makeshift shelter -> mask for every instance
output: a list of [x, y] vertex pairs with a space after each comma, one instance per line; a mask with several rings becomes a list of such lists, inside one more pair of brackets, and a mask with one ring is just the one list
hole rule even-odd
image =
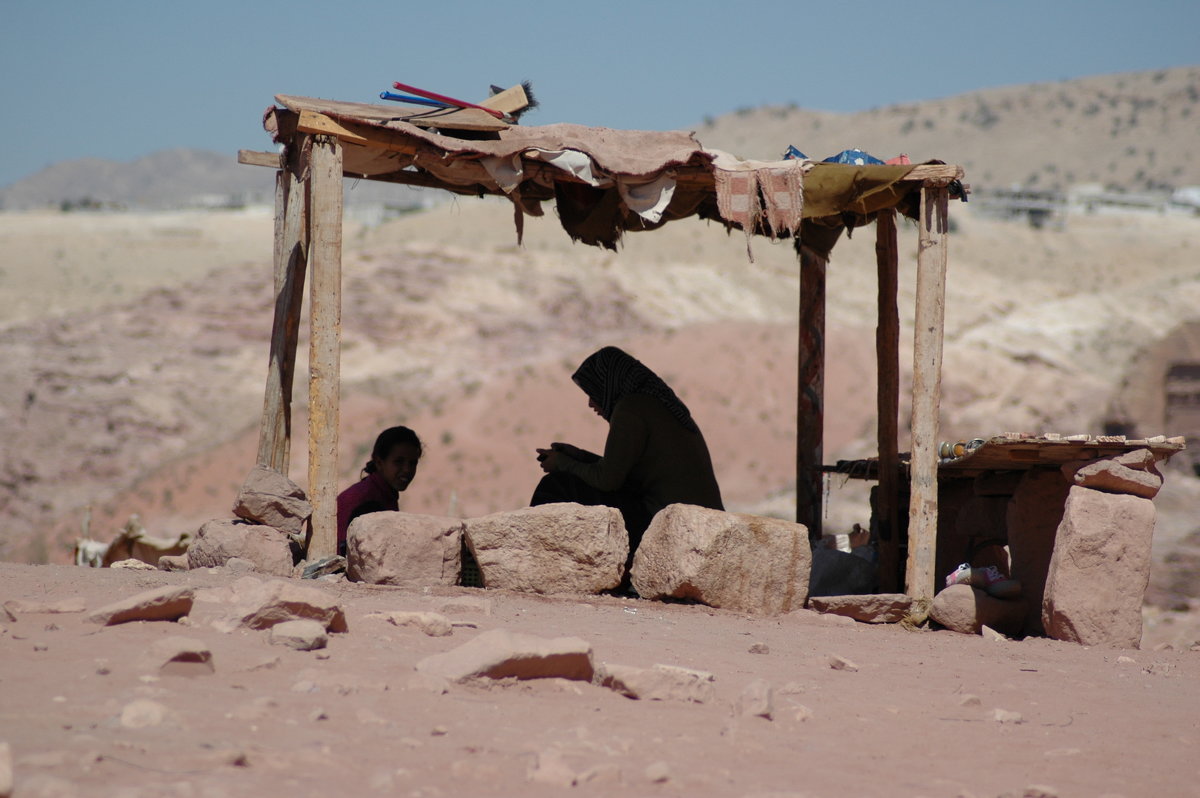
[[[284, 153], [240, 152], [240, 162], [277, 168], [275, 244], [275, 316], [258, 463], [287, 473], [291, 432], [291, 389], [306, 270], [310, 285], [309, 492], [314, 511], [309, 556], [331, 555], [335, 549], [343, 176], [444, 189], [461, 194], [506, 196], [512, 201], [518, 238], [525, 215], [541, 215], [543, 201], [554, 200], [563, 226], [575, 241], [614, 249], [625, 232], [652, 230], [670, 221], [696, 215], [746, 232], [748, 250], [752, 235], [794, 239], [800, 262], [800, 286], [796, 464], [797, 518], [815, 539], [821, 534], [823, 468], [825, 273], [830, 251], [843, 230], [875, 221], [879, 280], [878, 369], [879, 518], [885, 591], [897, 588], [885, 580], [898, 572], [901, 474], [898, 451], [899, 373], [897, 290], [897, 212], [918, 220], [918, 232], [906, 582], [908, 593], [924, 599], [933, 596], [937, 512], [938, 422], [949, 198], [963, 193], [961, 167], [936, 163], [894, 165], [822, 163], [799, 159], [772, 162], [748, 161], [704, 147], [689, 133], [624, 131], [564, 124], [535, 127], [513, 126], [481, 110], [438, 110], [409, 115], [390, 107], [278, 95], [263, 124]], [[516, 100], [508, 90], [482, 103], [503, 112]]]

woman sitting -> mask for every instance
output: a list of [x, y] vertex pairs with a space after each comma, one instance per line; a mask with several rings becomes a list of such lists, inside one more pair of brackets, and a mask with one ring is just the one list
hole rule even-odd
[[377, 438], [370, 459], [363, 468], [364, 477], [338, 495], [338, 554], [345, 555], [347, 531], [351, 522], [359, 516], [374, 512], [398, 510], [398, 494], [406, 489], [414, 478], [423, 449], [421, 442], [413, 430], [401, 425], [384, 430]]
[[630, 538], [630, 559], [654, 515], [669, 504], [680, 503], [724, 510], [711, 459], [703, 436], [687, 408], [670, 387], [650, 369], [620, 349], [609, 346], [587, 357], [571, 378], [589, 396], [589, 407], [610, 424], [603, 457], [559, 441], [536, 451], [545, 475], [535, 490], [530, 505], [564, 502], [617, 507], [622, 513]]

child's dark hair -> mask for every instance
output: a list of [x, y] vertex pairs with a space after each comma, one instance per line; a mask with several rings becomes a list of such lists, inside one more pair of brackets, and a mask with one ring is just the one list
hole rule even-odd
[[396, 445], [407, 444], [415, 446], [418, 452], [418, 458], [423, 452], [423, 446], [419, 438], [413, 430], [404, 426], [396, 426], [384, 430], [377, 438], [372, 451], [371, 458], [362, 469], [368, 474], [376, 472], [376, 459], [384, 459]]

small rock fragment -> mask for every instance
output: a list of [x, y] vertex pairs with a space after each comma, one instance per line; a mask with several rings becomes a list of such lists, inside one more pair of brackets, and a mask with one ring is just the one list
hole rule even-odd
[[306, 619], [282, 622], [271, 627], [268, 636], [269, 643], [275, 645], [282, 645], [300, 651], [309, 651], [325, 648], [328, 640], [324, 626], [317, 621]]
[[838, 655], [833, 655], [829, 662], [830, 669], [853, 672], [857, 672], [859, 668], [854, 662]]
[[773, 715], [773, 691], [769, 683], [762, 679], [755, 679], [746, 686], [739, 696], [736, 707], [738, 715], [748, 717], [761, 717], [771, 721]]
[[155, 727], [160, 725], [169, 717], [169, 710], [163, 704], [147, 699], [136, 699], [125, 706], [122, 710], [120, 716], [120, 724], [127, 728], [140, 728]]
[[549, 639], [498, 629], [482, 633], [468, 642], [450, 651], [428, 657], [417, 663], [417, 671], [457, 682], [478, 678], [499, 679], [509, 677], [524, 679], [555, 677], [591, 681], [594, 672], [591, 646], [581, 638], [571, 637]]
[[671, 780], [671, 773], [669, 765], [664, 761], [660, 760], [649, 765], [645, 770], [645, 778], [652, 783], [664, 783]]
[[978, 695], [970, 694], [964, 694], [959, 701], [959, 705], [965, 707], [970, 707], [981, 706], [981, 700]]
[[1019, 724], [1024, 722], [1024, 718], [1020, 713], [997, 708], [993, 712], [993, 720], [1002, 724]]
[[136, 570], [144, 570], [151, 571], [158, 570], [156, 566], [150, 564], [137, 559], [132, 558], [113, 562], [109, 567], [113, 569]]
[[713, 699], [715, 677], [711, 673], [679, 667], [659, 664], [647, 669], [615, 664], [604, 663], [597, 668], [594, 681], [597, 685], [606, 687], [633, 699], [656, 700], [675, 700], [702, 703]]
[[215, 670], [211, 652], [202, 641], [180, 636], [171, 636], [157, 641], [150, 648], [147, 655], [148, 663], [162, 675], [191, 677], [212, 674]]
[[749, 647], [748, 652], [752, 654], [769, 654], [770, 650], [767, 644], [760, 642], [756, 642]]
[[397, 627], [409, 627], [417, 629], [429, 636], [436, 637], [452, 635], [453, 626], [449, 619], [437, 613], [427, 612], [394, 611], [386, 613], [376, 613], [367, 617], [382, 617]]
[[534, 761], [527, 773], [527, 778], [531, 781], [563, 787], [570, 787], [576, 785], [577, 777], [575, 773], [557, 750], [551, 749], [536, 753]]

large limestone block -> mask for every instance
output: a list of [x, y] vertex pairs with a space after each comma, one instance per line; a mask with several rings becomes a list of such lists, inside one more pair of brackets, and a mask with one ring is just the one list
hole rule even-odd
[[240, 558], [252, 562], [257, 572], [271, 576], [290, 576], [293, 568], [293, 558], [289, 539], [284, 533], [272, 527], [236, 521], [216, 520], [205, 523], [199, 530], [186, 555], [189, 569], [224, 566], [231, 558]]
[[302, 534], [307, 521], [312, 513], [312, 507], [301, 488], [285, 476], [272, 469], [258, 465], [249, 474], [240, 491], [232, 511], [237, 517], [278, 529], [287, 533]]
[[1007, 520], [1012, 578], [1020, 582], [1027, 609], [1023, 630], [1026, 634], [1039, 635], [1044, 632], [1041, 620], [1042, 600], [1058, 527], [1061, 521], [1070, 484], [1058, 469], [1032, 469], [1024, 473], [1008, 505]]
[[617, 587], [621, 582], [629, 546], [628, 536], [620, 511], [606, 506], [587, 506], [571, 503], [554, 503], [467, 520], [465, 531], [467, 544], [477, 561], [485, 587], [540, 593], [594, 594]]
[[692, 599], [712, 606], [764, 614], [779, 614], [804, 607], [807, 597], [812, 558], [807, 529], [801, 524], [778, 519], [730, 513], [676, 503], [659, 512], [651, 522], [636, 553], [632, 567], [632, 584], [642, 597]]
[[1056, 639], [1077, 642], [1082, 644], [1138, 648], [1142, 633], [1142, 603], [1149, 578], [1151, 546], [1156, 513], [1151, 500], [1129, 495], [1111, 494], [1076, 486], [1071, 488], [1057, 533], [1042, 605], [1042, 619], [1047, 634]]
[[352, 581], [408, 587], [421, 587], [437, 585], [455, 585], [459, 579], [463, 520], [398, 512], [376, 512], [357, 517], [350, 525], [347, 537], [347, 577]]
[[983, 625], [1015, 637], [1021, 633], [1026, 613], [1026, 602], [1021, 599], [1002, 600], [988, 595], [985, 591], [963, 584], [956, 584], [942, 590], [934, 597], [930, 610], [930, 618], [948, 629], [966, 634], [979, 634]]

